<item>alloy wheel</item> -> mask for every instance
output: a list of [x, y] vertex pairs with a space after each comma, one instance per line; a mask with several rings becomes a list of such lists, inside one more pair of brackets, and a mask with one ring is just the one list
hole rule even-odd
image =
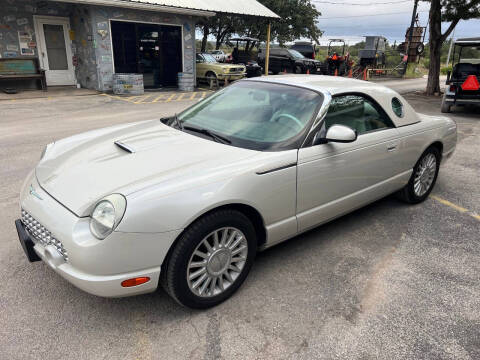
[[244, 234], [238, 229], [231, 227], [225, 227], [216, 230], [204, 237], [194, 251], [187, 265], [187, 280], [190, 290], [196, 295], [202, 297], [210, 297], [218, 295], [222, 293], [232, 285], [241, 273], [246, 263], [248, 252], [248, 243]]
[[414, 192], [416, 196], [421, 197], [426, 194], [432, 185], [435, 177], [437, 165], [437, 161], [435, 155], [429, 152], [421, 161], [418, 166], [414, 179]]

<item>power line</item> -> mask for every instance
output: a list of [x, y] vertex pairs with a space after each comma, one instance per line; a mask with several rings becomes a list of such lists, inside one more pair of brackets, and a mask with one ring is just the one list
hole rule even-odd
[[332, 1], [316, 0], [312, 0], [312, 2], [320, 4], [326, 4], [341, 5], [362, 6], [379, 5], [396, 4], [410, 2], [412, 1], [410, 0], [391, 1], [387, 2], [378, 2], [360, 3], [356, 3], [336, 2]]
[[[381, 16], [385, 16], [401, 14], [411, 14], [411, 12], [396, 12], [392, 13], [385, 13], [360, 15], [345, 16], [331, 17], [320, 17], [316, 20], [325, 20], [334, 19], [353, 18], [365, 17], [374, 16], [376, 17]], [[428, 12], [428, 10], [425, 10], [417, 12], [422, 13]]]

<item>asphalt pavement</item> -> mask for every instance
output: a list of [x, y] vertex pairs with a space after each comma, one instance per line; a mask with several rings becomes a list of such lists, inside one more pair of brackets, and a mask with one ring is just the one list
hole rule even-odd
[[[407, 205], [389, 197], [259, 254], [247, 281], [232, 298], [215, 308], [205, 311], [195, 311], [180, 307], [161, 290], [153, 294], [121, 299], [106, 299], [87, 294], [69, 284], [42, 262], [29, 264], [19, 244], [13, 222], [19, 217], [18, 194], [24, 178], [35, 165], [45, 144], [76, 133], [115, 124], [160, 117], [175, 113], [196, 101], [183, 98], [177, 101], [136, 104], [109, 96], [90, 96], [0, 101], [0, 229], [0, 359], [342, 359], [480, 359], [480, 192], [480, 114], [462, 109], [451, 115], [457, 122], [459, 131], [458, 145], [455, 154], [442, 168], [431, 198], [416, 206]], [[405, 96], [418, 111], [439, 115], [440, 99], [412, 93]]]

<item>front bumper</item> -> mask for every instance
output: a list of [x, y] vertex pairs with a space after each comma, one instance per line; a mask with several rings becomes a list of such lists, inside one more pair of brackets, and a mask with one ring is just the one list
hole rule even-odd
[[[92, 236], [89, 229], [89, 218], [79, 218], [64, 207], [41, 188], [32, 173], [25, 183], [20, 196], [21, 209], [25, 210], [45, 228], [49, 230], [54, 237], [60, 241], [68, 253], [67, 262], [52, 245], [46, 245], [25, 230], [24, 224], [19, 220], [15, 221], [20, 242], [30, 262], [42, 259], [47, 265], [64, 278], [77, 287], [91, 294], [107, 297], [119, 297], [135, 295], [154, 291], [158, 286], [161, 265], [170, 247], [180, 232], [176, 231], [161, 233], [130, 233], [114, 232], [103, 240], [99, 240]], [[149, 277], [150, 281], [134, 287], [121, 287], [122, 281], [136, 277]], [[31, 188], [35, 189], [35, 196], [31, 194]]]
[[242, 73], [230, 74], [218, 74], [217, 76], [219, 80], [224, 80], [228, 79], [228, 81], [234, 80], [238, 80], [243, 78], [246, 76], [246, 72]]

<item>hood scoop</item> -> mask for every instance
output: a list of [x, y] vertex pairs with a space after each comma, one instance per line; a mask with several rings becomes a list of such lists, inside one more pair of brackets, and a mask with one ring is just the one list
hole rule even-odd
[[115, 141], [114, 144], [123, 150], [129, 153], [135, 153], [135, 148], [134, 150], [131, 146], [127, 145], [120, 141]]

